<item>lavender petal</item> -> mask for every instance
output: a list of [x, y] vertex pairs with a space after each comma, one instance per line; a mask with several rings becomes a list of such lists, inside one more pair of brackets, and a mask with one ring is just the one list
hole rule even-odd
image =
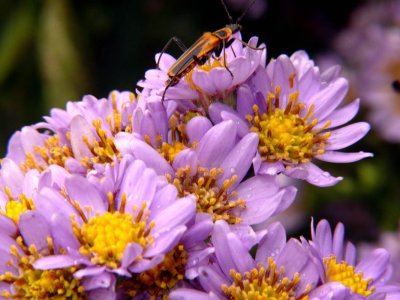
[[362, 152], [364, 151], [349, 153], [333, 151], [326, 151], [324, 154], [316, 156], [317, 159], [324, 161], [336, 163], [346, 163], [353, 162], [369, 157], [373, 157], [373, 154], [368, 152]]
[[332, 131], [330, 136], [327, 140], [327, 145], [326, 150], [336, 150], [344, 148], [353, 144], [359, 140], [367, 134], [370, 128], [370, 124], [363, 122], [358, 122]]

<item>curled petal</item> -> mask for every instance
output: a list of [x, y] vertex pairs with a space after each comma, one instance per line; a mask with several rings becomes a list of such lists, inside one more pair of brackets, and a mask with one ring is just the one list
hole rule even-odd
[[173, 291], [169, 294], [169, 299], [174, 300], [194, 299], [199, 300], [216, 300], [221, 299], [211, 292], [209, 293], [205, 293], [205, 292], [187, 288], [180, 288]]
[[285, 171], [284, 170], [284, 174], [292, 177], [301, 179], [305, 180], [314, 185], [322, 187], [332, 186], [336, 184], [344, 178], [340, 177], [335, 177], [331, 176], [328, 172], [322, 170], [312, 163], [306, 163]]
[[374, 281], [380, 278], [386, 271], [390, 264], [390, 254], [384, 249], [376, 249], [369, 254], [360, 261], [355, 270], [357, 272], [363, 272], [365, 278], [372, 278]]
[[155, 242], [148, 247], [143, 254], [143, 257], [148, 258], [155, 256], [160, 254], [169, 252], [173, 247], [175, 247], [180, 240], [182, 236], [185, 232], [187, 227], [182, 225], [181, 226], [177, 226], [171, 230], [161, 233], [155, 240]]
[[76, 159], [81, 160], [88, 157], [92, 157], [93, 155], [87, 145], [84, 141], [86, 139], [89, 145], [92, 145], [96, 140], [91, 127], [83, 116], [77, 115], [72, 119], [71, 124], [71, 144], [72, 150]]
[[64, 268], [69, 267], [80, 264], [82, 262], [71, 256], [67, 255], [50, 255], [52, 256], [48, 256], [41, 258], [40, 258], [33, 263], [34, 268], [43, 270], [54, 269]]
[[194, 149], [190, 148], [189, 149], [185, 149], [179, 152], [174, 159], [173, 164], [172, 164], [174, 169], [176, 170], [180, 168], [190, 167], [190, 176], [194, 176], [197, 171], [198, 166], [199, 162], [197, 154]]
[[206, 133], [200, 141], [196, 150], [199, 160], [202, 166], [209, 168], [215, 167], [219, 165], [221, 161], [225, 158], [236, 141], [236, 127], [233, 121], [226, 121], [216, 125]]
[[189, 138], [190, 143], [197, 142], [201, 140], [201, 139], [207, 131], [211, 129], [212, 125], [212, 124], [209, 119], [204, 117], [198, 116], [196, 116], [189, 121], [186, 126], [186, 132]]
[[326, 151], [324, 154], [316, 156], [319, 160], [336, 163], [346, 163], [353, 162], [369, 157], [373, 157], [373, 154], [368, 152], [362, 152], [364, 151], [349, 153], [333, 151]]
[[223, 183], [226, 179], [232, 178], [235, 174], [238, 177], [234, 185], [230, 187], [231, 190], [235, 188], [242, 180], [247, 173], [251, 165], [254, 156], [257, 150], [259, 139], [257, 134], [253, 133], [249, 133], [241, 139], [239, 143], [237, 143], [223, 161], [221, 167], [224, 171], [223, 175], [217, 180], [221, 187]]
[[151, 232], [160, 232], [167, 231], [175, 226], [184, 225], [195, 217], [196, 209], [196, 201], [193, 197], [189, 196], [189, 197], [182, 198], [176, 201], [165, 209], [159, 212], [155, 217], [157, 221]]
[[131, 266], [129, 267], [129, 271], [131, 271], [133, 273], [140, 273], [151, 269], [159, 264], [163, 261], [165, 256], [160, 254], [160, 255], [155, 256], [150, 259], [146, 259], [144, 258], [135, 263]]
[[284, 228], [281, 223], [275, 222], [268, 226], [267, 230], [267, 234], [263, 237], [257, 249], [256, 258], [256, 262], [262, 262], [267, 261], [268, 257], [273, 257], [275, 260], [275, 257], [283, 248], [286, 244], [286, 232]]
[[78, 202], [81, 207], [92, 207], [92, 213], [100, 212], [101, 213], [107, 210], [107, 198], [99, 192], [97, 188], [83, 177], [78, 175], [73, 175], [65, 180], [65, 186], [69, 196], [73, 200]]
[[114, 142], [119, 151], [123, 154], [131, 154], [137, 159], [144, 161], [147, 167], [154, 169], [159, 175], [174, 174], [174, 171], [168, 162], [152, 147], [143, 141], [136, 138], [129, 134], [120, 133], [115, 136]]
[[369, 124], [364, 122], [355, 123], [338, 129], [331, 132], [331, 136], [327, 140], [327, 145], [326, 150], [336, 150], [344, 148], [353, 144], [359, 140], [367, 134], [370, 128]]
[[34, 245], [39, 252], [43, 249], [48, 249], [47, 237], [51, 236], [50, 227], [46, 220], [40, 215], [38, 211], [27, 211], [21, 215], [19, 219], [19, 228], [20, 232], [24, 239], [25, 245]]
[[12, 220], [6, 216], [2, 214], [0, 214], [0, 233], [3, 234], [4, 234], [10, 237], [15, 236], [17, 232], [17, 228]]
[[314, 112], [316, 119], [322, 119], [326, 117], [333, 111], [334, 111], [343, 100], [349, 88], [349, 85], [347, 80], [342, 77], [338, 78], [329, 85], [313, 96], [310, 100], [310, 104], [315, 104], [315, 108]]
[[360, 101], [360, 99], [357, 99], [343, 107], [339, 108], [334, 111], [325, 119], [320, 120], [315, 128], [317, 129], [325, 125], [328, 120], [331, 122], [330, 127], [330, 128], [334, 128], [335, 127], [340, 126], [350, 121], [357, 113], [359, 109]]

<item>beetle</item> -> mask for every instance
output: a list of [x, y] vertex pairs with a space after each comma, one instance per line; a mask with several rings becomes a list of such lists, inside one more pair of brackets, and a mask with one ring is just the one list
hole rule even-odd
[[[165, 83], [166, 87], [164, 90], [162, 97], [162, 102], [164, 101], [165, 95], [168, 88], [175, 85], [197, 65], [203, 65], [210, 57], [214, 53], [218, 55], [223, 48], [225, 53], [225, 48], [230, 46], [236, 38], [230, 39], [233, 34], [241, 30], [241, 26], [239, 22], [247, 12], [250, 7], [254, 4], [256, 0], [253, 0], [239, 18], [234, 23], [226, 6], [225, 2], [221, 0], [221, 2], [228, 16], [230, 23], [223, 28], [220, 29], [213, 32], [206, 32], [191, 46], [187, 49], [181, 41], [176, 37], [172, 37], [164, 47], [157, 61], [157, 66], [158, 66], [162, 55], [173, 41], [184, 51], [184, 52], [167, 71], [168, 78]], [[239, 41], [244, 45], [256, 50], [262, 50], [266, 47], [259, 48], [255, 48], [242, 41]], [[224, 58], [224, 67], [228, 70], [232, 77], [234, 76], [227, 66]]]

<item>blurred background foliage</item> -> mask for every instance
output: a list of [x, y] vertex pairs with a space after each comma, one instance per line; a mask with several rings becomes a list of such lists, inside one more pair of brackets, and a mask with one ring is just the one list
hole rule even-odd
[[[113, 90], [135, 90], [137, 81], [143, 78], [145, 70], [155, 67], [154, 55], [162, 49], [171, 36], [177, 36], [189, 46], [205, 31], [212, 31], [223, 27], [229, 21], [219, 0], [185, 1], [177, 0], [93, 1], [44, 0], [40, 1], [31, 0], [19, 1], [0, 0], [0, 99], [1, 155], [5, 155], [7, 142], [13, 132], [25, 125], [36, 123], [54, 107], [64, 108], [66, 101], [76, 101], [86, 94], [92, 94], [98, 98], [105, 97]], [[305, 212], [303, 222], [298, 224], [301, 232], [308, 231], [309, 216], [314, 215], [317, 219], [325, 217], [334, 222], [343, 221], [348, 228], [349, 237], [356, 241], [361, 239], [374, 240], [381, 229], [395, 229], [400, 211], [400, 200], [399, 177], [396, 166], [400, 165], [399, 146], [382, 142], [372, 129], [371, 134], [348, 151], [370, 151], [375, 153], [375, 158], [356, 163], [341, 165], [326, 164], [325, 168], [335, 175], [342, 175], [346, 178], [334, 188], [317, 188], [305, 184], [299, 187], [303, 199], [300, 205]], [[246, 41], [254, 34], [267, 44], [269, 59], [283, 53], [290, 54], [299, 49], [304, 49], [312, 56], [330, 49], [333, 37], [348, 25], [350, 13], [365, 1], [268, 0], [266, 12], [256, 19], [246, 15], [242, 22], [244, 28], [243, 37]], [[233, 19], [241, 14], [242, 8], [235, 9], [228, 3]], [[176, 56], [180, 54], [178, 47], [172, 47], [168, 52]], [[362, 112], [358, 119], [364, 120]]]

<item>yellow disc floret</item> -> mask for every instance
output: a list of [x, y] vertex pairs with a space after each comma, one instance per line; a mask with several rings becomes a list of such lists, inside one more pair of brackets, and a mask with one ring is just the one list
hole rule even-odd
[[266, 299], [281, 300], [307, 300], [308, 298], [307, 294], [311, 290], [311, 286], [307, 286], [304, 292], [297, 294], [295, 290], [300, 281], [300, 274], [295, 273], [292, 279], [284, 276], [285, 270], [282, 266], [278, 271], [277, 266], [274, 260], [270, 256], [267, 267], [260, 265], [250, 271], [243, 274], [243, 275], [233, 270], [230, 271], [230, 275], [233, 280], [231, 286], [223, 285], [222, 289], [228, 299], [237, 300], [262, 300]]
[[168, 142], [162, 141], [162, 136], [157, 136], [156, 140], [154, 145], [147, 134], [144, 138], [146, 142], [157, 150], [165, 159], [167, 161], [172, 164], [175, 158], [181, 151], [186, 149], [189, 147], [196, 147], [196, 145], [189, 145], [188, 138], [186, 134], [186, 125], [190, 120], [192, 118], [198, 115], [198, 114], [194, 112], [190, 112], [186, 114], [180, 114], [176, 112], [174, 115], [172, 115], [169, 121], [171, 130], [170, 131], [170, 141]]
[[[81, 159], [81, 164], [90, 169], [97, 163], [113, 163], [115, 157], [120, 158], [121, 156], [114, 143], [114, 136], [120, 132], [125, 132], [132, 133], [132, 128], [131, 124], [132, 118], [132, 113], [123, 117], [121, 110], [128, 105], [133, 104], [136, 100], [135, 95], [131, 93], [128, 100], [120, 105], [122, 106], [117, 108], [117, 95], [114, 91], [111, 95], [111, 100], [112, 110], [109, 115], [97, 118], [92, 121], [92, 128], [98, 137], [91, 139], [87, 136], [83, 136], [80, 142], [84, 143], [92, 154], [92, 157], [86, 157]], [[68, 141], [62, 141], [57, 134], [51, 135], [44, 141], [43, 146], [36, 146], [32, 152], [25, 152], [25, 161], [20, 164], [20, 168], [23, 172], [27, 172], [32, 169], [42, 172], [50, 165], [58, 165], [67, 169], [66, 163], [70, 158], [74, 158], [74, 154], [70, 145], [71, 141], [71, 132], [67, 131], [64, 138]], [[126, 120], [124, 125], [123, 119]]]
[[4, 189], [6, 196], [7, 194], [8, 200], [5, 206], [5, 211], [0, 211], [0, 215], [1, 214], [5, 215], [11, 219], [17, 224], [20, 216], [23, 213], [27, 210], [31, 210], [34, 209], [34, 205], [32, 199], [31, 199], [27, 197], [23, 193], [19, 195], [17, 199], [15, 199], [12, 195], [11, 191], [7, 185]]
[[168, 299], [168, 295], [171, 289], [184, 279], [185, 269], [187, 262], [187, 254], [184, 248], [184, 246], [179, 244], [173, 249], [165, 255], [163, 262], [149, 270], [135, 275], [131, 278], [122, 281], [121, 286], [125, 292], [125, 294], [131, 297], [134, 297], [141, 293], [145, 292], [149, 294], [151, 299]]
[[[42, 256], [36, 249], [33, 244], [29, 247], [25, 246], [22, 237], [17, 237], [16, 242], [23, 251], [17, 249], [16, 245], [10, 246], [10, 253], [16, 260], [9, 260], [9, 266], [14, 268], [15, 272], [7, 272], [0, 275], [0, 283], [12, 286], [9, 290], [0, 290], [0, 296], [9, 299], [27, 299], [38, 300], [51, 299], [60, 300], [64, 299], [73, 300], [82, 300], [87, 298], [84, 289], [79, 280], [72, 275], [79, 269], [76, 267], [69, 267], [61, 269], [42, 270], [34, 269], [33, 263]], [[51, 238], [48, 238], [49, 246], [47, 250], [47, 254], [53, 254], [53, 247]], [[44, 249], [42, 252], [46, 252]], [[21, 254], [23, 252], [26, 254]]]
[[223, 169], [218, 169], [214, 168], [209, 170], [208, 168], [198, 167], [196, 172], [193, 176], [190, 167], [179, 168], [176, 172], [174, 180], [167, 176], [167, 179], [177, 187], [180, 198], [190, 194], [196, 196], [197, 208], [197, 212], [204, 212], [209, 214], [213, 217], [214, 221], [219, 220], [224, 220], [231, 224], [237, 224], [241, 222], [240, 218], [237, 214], [238, 210], [245, 208], [246, 201], [242, 199], [238, 199], [236, 191], [227, 191], [237, 179], [236, 175], [224, 181], [221, 186], [218, 183], [218, 178], [223, 175]]
[[59, 136], [55, 134], [55, 135], [48, 137], [44, 142], [44, 146], [35, 146], [33, 154], [29, 152], [25, 154], [26, 156], [25, 162], [20, 164], [20, 168], [23, 172], [27, 172], [32, 169], [36, 169], [40, 172], [46, 170], [49, 165], [58, 165], [65, 168], [65, 163], [69, 157], [73, 157], [73, 153], [71, 148], [66, 145], [61, 143]]
[[183, 150], [187, 148], [183, 143], [180, 142], [176, 142], [172, 144], [166, 143], [162, 143], [161, 149], [161, 152], [166, 160], [171, 163], [173, 162], [177, 154]]
[[318, 124], [318, 119], [312, 119], [314, 106], [309, 107], [307, 113], [303, 113], [305, 105], [298, 101], [298, 92], [291, 93], [286, 107], [280, 108], [280, 89], [278, 86], [275, 93], [266, 98], [266, 111], [261, 114], [259, 106], [255, 105], [253, 107], [254, 116], [247, 115], [246, 117], [250, 124], [250, 131], [258, 133], [260, 140], [258, 149], [263, 161], [272, 162], [281, 161], [289, 165], [309, 162], [314, 156], [324, 154], [326, 146], [326, 140], [330, 137], [330, 132], [323, 131], [330, 126], [330, 122], [317, 129], [313, 128]]
[[3, 291], [0, 295], [6, 298], [19, 299], [53, 299], [57, 300], [68, 299], [75, 300], [82, 299], [86, 299], [85, 293], [83, 287], [79, 285], [79, 280], [73, 277], [74, 270], [76, 269], [72, 268], [49, 270], [36, 270], [32, 268], [28, 268], [23, 271], [21, 275], [17, 277], [9, 273], [0, 276], [0, 281], [5, 282], [12, 283], [15, 291], [14, 293]]
[[151, 237], [147, 236], [148, 232], [146, 231], [147, 221], [146, 217], [141, 220], [142, 213], [139, 218], [135, 218], [130, 214], [122, 213], [117, 211], [115, 212], [107, 212], [100, 216], [96, 216], [92, 218], [79, 229], [77, 224], [74, 222], [75, 232], [79, 231], [77, 235], [81, 242], [80, 252], [84, 255], [91, 257], [92, 262], [101, 265], [106, 265], [111, 268], [118, 268], [123, 257], [124, 251], [126, 247], [129, 243], [137, 243], [145, 248], [152, 241]]
[[16, 223], [18, 223], [19, 217], [20, 215], [28, 209], [26, 205], [17, 201], [10, 201], [9, 203], [8, 201], [5, 207], [5, 212], [4, 214], [10, 218]]
[[366, 297], [370, 295], [374, 292], [374, 288], [369, 286], [373, 279], [364, 279], [364, 276], [362, 272], [356, 273], [354, 267], [349, 265], [344, 261], [340, 263], [337, 262], [336, 257], [330, 257], [323, 260], [326, 267], [326, 280], [329, 282], [341, 282], [345, 286], [349, 287], [353, 292]]

